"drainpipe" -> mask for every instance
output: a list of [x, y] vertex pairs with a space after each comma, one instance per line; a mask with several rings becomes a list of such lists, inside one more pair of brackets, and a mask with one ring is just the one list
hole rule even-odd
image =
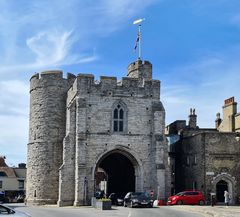
[[204, 157], [204, 170], [203, 168], [204, 176], [204, 192], [205, 198], [207, 198], [206, 183], [206, 133], [203, 133], [203, 142], [204, 154], [203, 159]]

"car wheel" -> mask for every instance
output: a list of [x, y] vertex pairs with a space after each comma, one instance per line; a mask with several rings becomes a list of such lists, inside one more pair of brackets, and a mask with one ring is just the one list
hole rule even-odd
[[126, 207], [127, 207], [127, 205], [125, 201], [124, 200], [123, 206]]
[[204, 205], [205, 204], [203, 200], [200, 200], [199, 203], [199, 205]]
[[183, 203], [181, 200], [177, 201], [176, 205], [177, 204], [178, 205], [182, 205]]
[[134, 208], [133, 203], [131, 200], [130, 207], [133, 208], [133, 206]]

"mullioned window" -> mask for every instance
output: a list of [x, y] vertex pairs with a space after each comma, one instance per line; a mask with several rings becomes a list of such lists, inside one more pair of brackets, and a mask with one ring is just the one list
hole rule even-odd
[[114, 132], [123, 133], [127, 131], [127, 108], [125, 104], [122, 102], [120, 101], [116, 103], [113, 106], [112, 123], [112, 131]]

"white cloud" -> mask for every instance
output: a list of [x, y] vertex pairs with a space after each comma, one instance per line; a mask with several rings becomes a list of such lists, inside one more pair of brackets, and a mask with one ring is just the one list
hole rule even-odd
[[68, 52], [69, 48], [71, 45], [68, 41], [71, 34], [71, 32], [64, 32], [63, 34], [59, 34], [56, 30], [55, 32], [42, 32], [37, 34], [37, 35], [27, 39], [26, 44], [27, 42], [27, 45], [37, 56], [36, 60], [38, 64], [44, 64], [48, 65], [50, 63], [57, 63], [63, 60]]

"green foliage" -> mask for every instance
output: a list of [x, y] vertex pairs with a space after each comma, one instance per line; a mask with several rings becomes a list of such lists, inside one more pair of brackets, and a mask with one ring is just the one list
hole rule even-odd
[[112, 201], [110, 199], [106, 198], [100, 198], [102, 199], [98, 199], [98, 201], [104, 202], [107, 201], [105, 202], [110, 201]]

